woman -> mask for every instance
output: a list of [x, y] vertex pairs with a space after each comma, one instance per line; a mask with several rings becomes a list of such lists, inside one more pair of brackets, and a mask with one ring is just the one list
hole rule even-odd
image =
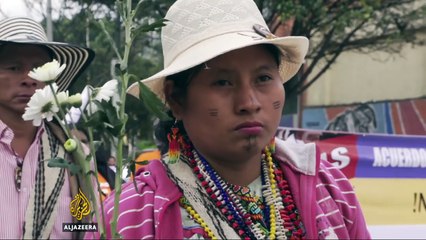
[[[118, 232], [125, 238], [167, 238], [172, 239], [193, 238], [250, 239], [321, 238], [370, 238], [360, 207], [350, 184], [343, 174], [328, 163], [320, 160], [314, 144], [289, 143], [274, 138], [284, 104], [284, 92], [283, 83], [292, 77], [300, 68], [308, 47], [308, 40], [303, 37], [291, 37], [277, 38], [270, 33], [257, 7], [251, 0], [235, 1], [213, 1], [177, 0], [169, 10], [166, 17], [169, 21], [162, 31], [162, 38], [165, 66], [164, 70], [142, 81], [167, 102], [174, 119], [170, 127], [163, 127], [168, 133], [169, 151], [161, 161], [153, 161], [140, 171], [136, 179], [137, 191], [132, 184], [125, 185], [121, 196]], [[105, 201], [107, 223], [113, 217], [113, 198]], [[137, 96], [139, 89], [134, 84], [128, 91]]]

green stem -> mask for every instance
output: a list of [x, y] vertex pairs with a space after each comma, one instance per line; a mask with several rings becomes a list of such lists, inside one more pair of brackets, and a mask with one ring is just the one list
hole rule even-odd
[[[76, 150], [72, 152], [73, 159], [77, 159], [77, 160], [82, 168], [83, 172], [81, 175], [82, 179], [85, 184], [82, 185], [83, 191], [90, 194], [91, 203], [93, 204], [97, 203], [97, 199], [95, 193], [94, 194], [94, 189], [91, 178], [90, 177], [91, 174], [90, 169], [90, 161], [86, 161], [86, 156], [84, 152], [80, 141], [78, 141], [78, 146]], [[99, 216], [99, 212], [96, 204], [93, 208], [95, 212], [96, 219], [100, 219]], [[103, 226], [100, 226], [99, 228], [101, 235], [104, 231], [104, 230]], [[99, 185], [99, 181], [96, 180], [96, 181]], [[98, 200], [101, 201], [101, 199]]]
[[122, 164], [123, 152], [123, 138], [125, 135], [125, 129], [127, 118], [125, 111], [126, 90], [128, 85], [129, 78], [128, 69], [128, 62], [131, 46], [133, 40], [131, 36], [131, 28], [133, 24], [133, 20], [131, 11], [132, 7], [132, 0], [127, 0], [127, 6], [125, 14], [127, 14], [123, 17], [125, 24], [125, 50], [121, 64], [120, 68], [121, 70], [121, 80], [122, 80], [120, 97], [121, 103], [119, 111], [119, 118], [123, 124], [120, 133], [118, 140], [117, 147], [117, 166], [115, 181], [114, 207], [113, 216], [111, 223], [112, 234], [112, 238], [121, 238], [117, 231], [117, 222], [119, 211], [119, 204], [121, 192], [122, 191], [121, 184], [122, 178], [121, 178], [123, 163]]
[[[96, 182], [98, 190], [99, 204], [100, 202], [102, 218], [102, 223], [99, 229], [100, 234], [101, 238], [105, 237], [105, 231], [106, 225], [104, 211], [104, 207], [102, 199], [102, 190], [100, 186], [99, 180], [96, 181]], [[94, 141], [93, 132], [92, 127], [88, 129], [89, 144], [89, 148], [91, 153], [92, 153], [92, 157], [94, 161], [94, 170], [96, 178], [97, 179], [98, 173], [96, 157], [96, 150], [93, 143]], [[88, 121], [86, 115], [82, 114], [82, 117], [85, 123], [86, 122]], [[99, 222], [99, 216], [96, 216], [96, 218]]]
[[119, 59], [120, 61], [121, 59], [121, 57], [117, 47], [112, 37], [107, 30], [103, 21], [101, 20], [99, 20], [99, 22], [101, 26], [101, 28], [106, 35], [115, 53]]
[[[84, 152], [80, 141], [77, 141], [78, 145], [76, 150], [72, 152], [73, 159], [77, 159], [78, 163], [82, 169], [82, 174], [81, 174], [83, 182], [86, 183], [82, 187], [86, 193], [89, 192], [90, 194], [91, 203], [93, 204], [97, 203], [96, 196], [95, 197], [92, 181], [89, 177], [91, 173], [90, 172], [91, 168], [90, 166], [90, 162], [86, 161], [86, 157]], [[61, 118], [55, 112], [54, 114], [55, 118], [57, 119], [60, 125], [64, 130], [68, 138], [73, 138], [71, 131], [67, 123], [62, 124]], [[65, 113], [61, 107], [55, 91], [51, 83], [49, 86], [53, 94], [55, 102], [59, 109], [60, 116], [65, 120]], [[100, 219], [98, 209], [96, 204], [93, 208], [95, 212], [96, 219]], [[101, 235], [104, 231], [105, 224], [102, 226], [101, 224], [100, 229]], [[94, 161], [95, 171], [97, 177], [96, 161]], [[98, 180], [96, 180], [98, 187], [98, 191], [100, 191], [100, 186]], [[92, 141], [90, 141], [92, 146]], [[90, 150], [93, 152], [93, 149]], [[98, 200], [101, 201], [101, 199]], [[103, 214], [103, 208], [102, 211]], [[101, 205], [102, 207], [102, 202]], [[84, 118], [84, 114], [83, 115]]]
[[[54, 100], [59, 109], [60, 116], [63, 118], [65, 117], [65, 114], [62, 108], [61, 107], [55, 91], [52, 85], [53, 84], [49, 84], [49, 86], [51, 90], [54, 97]], [[67, 124], [62, 124], [60, 120], [59, 123], [62, 127], [66, 133], [67, 136], [70, 137], [72, 136], [71, 132]], [[55, 112], [55, 116], [57, 116], [56, 114]]]
[[[92, 181], [89, 177], [91, 173], [90, 161], [86, 161], [86, 155], [83, 150], [82, 143], [79, 141], [77, 141], [77, 148], [71, 154], [74, 160], [77, 160], [78, 165], [81, 167], [81, 172], [79, 173], [81, 176], [84, 184], [80, 186], [85, 193], [89, 193], [90, 195], [91, 204], [95, 204], [97, 203]], [[54, 116], [58, 121], [63, 129], [67, 129], [69, 131], [66, 131], [67, 138], [73, 138], [67, 124], [62, 124], [60, 117], [55, 113]], [[100, 219], [98, 209], [96, 204], [93, 208], [95, 212], [96, 219]], [[105, 223], [103, 227], [102, 224], [99, 228], [101, 234], [104, 233]], [[98, 191], [100, 191], [99, 181], [97, 180], [98, 187]], [[95, 163], [95, 171], [97, 174], [96, 163]], [[102, 211], [103, 214], [103, 208]], [[56, 94], [55, 97], [56, 99]], [[102, 202], [101, 205], [102, 207]]]

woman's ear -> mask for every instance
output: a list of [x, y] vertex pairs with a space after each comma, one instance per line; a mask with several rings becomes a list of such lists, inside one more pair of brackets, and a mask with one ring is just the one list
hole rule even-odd
[[173, 93], [174, 93], [174, 82], [169, 80], [165, 80], [164, 85], [164, 91], [165, 99], [170, 108], [170, 109], [172, 112], [174, 117], [178, 120], [182, 119], [181, 118], [182, 106], [180, 102]]

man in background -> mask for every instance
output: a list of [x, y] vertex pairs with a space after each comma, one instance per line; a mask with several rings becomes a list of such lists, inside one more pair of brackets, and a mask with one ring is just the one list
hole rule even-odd
[[56, 81], [60, 91], [66, 89], [92, 61], [94, 54], [93, 50], [69, 44], [49, 42], [43, 28], [39, 23], [27, 18], [11, 18], [0, 21], [0, 174], [2, 178], [0, 185], [0, 238], [13, 239], [52, 239], [57, 238], [68, 239], [77, 236], [62, 230], [62, 223], [71, 223], [75, 220], [71, 216], [69, 205], [72, 198], [78, 189], [78, 179], [70, 175], [65, 168], [49, 168], [45, 160], [66, 155], [60, 136], [62, 132], [60, 128], [51, 124], [44, 123], [39, 127], [33, 126], [31, 121], [25, 121], [21, 118], [25, 111], [25, 107], [36, 90], [44, 87], [44, 83], [34, 80], [28, 76], [29, 71], [55, 59], [61, 64], [66, 64], [66, 68], [58, 77]]

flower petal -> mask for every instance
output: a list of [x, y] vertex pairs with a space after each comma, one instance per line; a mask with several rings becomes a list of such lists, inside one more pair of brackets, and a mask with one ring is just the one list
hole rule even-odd
[[48, 82], [53, 81], [57, 78], [60, 73], [62, 73], [66, 66], [66, 64], [60, 65], [58, 61], [55, 58], [53, 61], [46, 63], [40, 67], [34, 69], [28, 73], [28, 76], [36, 80], [43, 82]]

